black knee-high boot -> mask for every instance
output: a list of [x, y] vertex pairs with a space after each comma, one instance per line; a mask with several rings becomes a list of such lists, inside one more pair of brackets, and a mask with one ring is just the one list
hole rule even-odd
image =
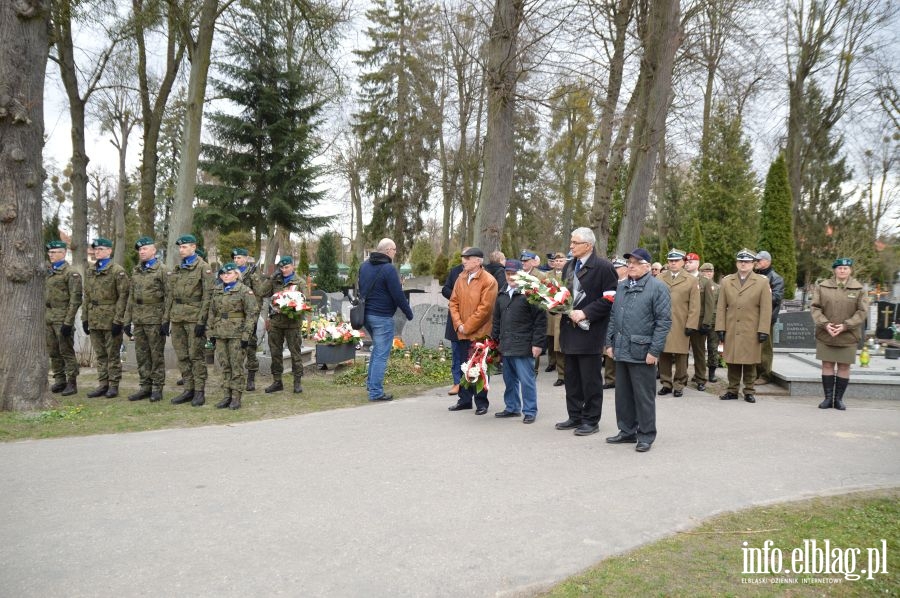
[[835, 381], [834, 404], [834, 408], [840, 410], [845, 410], [846, 408], [842, 399], [845, 391], [849, 383], [849, 379], [836, 376]]
[[824, 390], [825, 398], [818, 406], [821, 409], [826, 409], [834, 407], [835, 375], [822, 375], [822, 382]]

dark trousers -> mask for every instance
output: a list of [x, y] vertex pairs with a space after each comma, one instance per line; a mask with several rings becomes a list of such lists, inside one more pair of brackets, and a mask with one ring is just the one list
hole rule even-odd
[[697, 331], [690, 336], [690, 345], [694, 362], [694, 374], [692, 381], [698, 383], [706, 383], [708, 370], [707, 359], [707, 344], [708, 334], [700, 331]]
[[583, 424], [597, 425], [601, 417], [603, 397], [603, 371], [601, 354], [577, 355], [565, 354], [566, 369], [565, 382], [567, 411], [570, 419], [579, 421]]
[[[463, 406], [471, 406], [474, 399], [476, 408], [489, 407], [488, 393], [487, 389], [482, 389], [482, 391], [476, 394], [473, 389], [461, 384], [458, 394], [458, 399], [457, 404]], [[467, 361], [472, 342], [469, 340], [459, 340], [458, 345], [463, 362]]]
[[765, 343], [761, 343], [761, 362], [757, 366], [756, 372], [758, 377], [768, 380], [771, 378], [771, 372], [773, 360], [773, 326], [770, 326], [768, 338]]
[[452, 353], [451, 366], [452, 377], [454, 385], [459, 385], [462, 378], [460, 367], [468, 358], [468, 353], [469, 349], [467, 345], [464, 351], [460, 341], [451, 341], [451, 349]]
[[707, 366], [711, 368], [715, 368], [719, 367], [719, 360], [718, 347], [719, 343], [718, 334], [714, 331], [710, 331], [706, 336], [707, 358]]
[[615, 400], [617, 424], [620, 431], [628, 435], [635, 435], [640, 442], [652, 443], [655, 439], [657, 432], [655, 422], [655, 395], [656, 391], [655, 366], [644, 363], [628, 363], [620, 361], [616, 363], [616, 381]]
[[728, 375], [728, 385], [727, 392], [737, 394], [743, 377], [744, 394], [751, 394], [755, 391], [754, 382], [756, 378], [756, 364], [729, 364], [727, 369]]

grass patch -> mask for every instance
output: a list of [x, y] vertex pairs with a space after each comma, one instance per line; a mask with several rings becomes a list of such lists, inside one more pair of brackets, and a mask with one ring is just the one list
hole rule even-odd
[[[369, 404], [365, 388], [365, 365], [359, 359], [355, 365], [334, 371], [307, 373], [303, 378], [304, 393], [292, 394], [292, 376], [284, 376], [285, 391], [265, 395], [263, 389], [272, 381], [270, 376], [257, 377], [257, 391], [243, 393], [241, 410], [215, 409], [214, 405], [222, 399], [221, 380], [217, 368], [210, 366], [206, 392], [206, 406], [194, 409], [190, 404], [172, 405], [169, 400], [181, 393], [183, 388], [173, 385], [178, 376], [177, 371], [168, 371], [163, 400], [154, 404], [147, 401], [129, 402], [126, 397], [138, 389], [138, 374], [133, 371], [126, 371], [120, 384], [118, 397], [89, 399], [85, 395], [96, 386], [96, 378], [90, 373], [79, 377], [79, 394], [69, 397], [52, 396], [58, 401], [51, 409], [37, 412], [0, 412], [0, 442], [22, 440], [214, 425], [278, 418], [314, 412]], [[437, 368], [437, 361], [427, 363], [428, 375], [416, 368], [416, 362], [401, 356], [391, 357], [385, 384], [396, 399], [412, 396], [435, 386], [446, 385], [450, 379], [449, 360], [444, 369]]]
[[[616, 597], [652, 596], [669, 597], [769, 596], [786, 597], [837, 596], [897, 596], [900, 581], [900, 488], [827, 497], [751, 509], [719, 516], [694, 529], [659, 541], [622, 555], [606, 559], [593, 568], [560, 584], [544, 595], [551, 597], [576, 597], [593, 596]], [[820, 548], [828, 538], [833, 549], [860, 548], [861, 552], [856, 558], [855, 573], [868, 568], [866, 548], [882, 548], [882, 539], [887, 541], [887, 574], [879, 573], [870, 581], [864, 573], [857, 581], [846, 580], [843, 575], [806, 574], [763, 574], [743, 575], [743, 542], [748, 542], [750, 547], [761, 548], [766, 540], [772, 540], [774, 548], [782, 549], [784, 570], [791, 568], [791, 550], [802, 547], [804, 539], [815, 539]], [[832, 578], [835, 583], [803, 583], [804, 578]], [[774, 579], [796, 579], [798, 583], [773, 583]]]

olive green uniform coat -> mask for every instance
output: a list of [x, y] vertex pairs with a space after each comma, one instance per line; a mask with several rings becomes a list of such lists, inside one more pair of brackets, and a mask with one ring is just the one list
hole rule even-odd
[[170, 322], [170, 331], [184, 385], [185, 391], [203, 390], [207, 379], [207, 371], [205, 357], [206, 334], [196, 335], [196, 327], [206, 327], [214, 278], [209, 266], [199, 255], [191, 265], [183, 263], [173, 270], [167, 273], [167, 288], [164, 321]]
[[[76, 378], [79, 372], [78, 363], [74, 348], [74, 328], [77, 311], [82, 304], [82, 295], [83, 287], [81, 275], [66, 262], [57, 269], [50, 267], [45, 282], [45, 296], [46, 308], [45, 317], [47, 350], [50, 359], [51, 371], [55, 382], [60, 383]], [[61, 329], [63, 325], [74, 327], [69, 335], [62, 335]]]
[[84, 302], [82, 312], [82, 319], [89, 327], [92, 346], [97, 358], [97, 369], [100, 386], [118, 386], [122, 372], [121, 360], [122, 334], [113, 335], [111, 330], [114, 324], [120, 326], [124, 324], [130, 284], [125, 269], [110, 260], [102, 271], [95, 267], [88, 268], [84, 280]]
[[160, 332], [160, 325], [164, 322], [167, 279], [168, 270], [159, 258], [150, 266], [139, 264], [133, 268], [131, 279], [131, 288], [124, 321], [132, 324], [135, 344], [135, 352], [141, 389], [161, 392], [165, 382], [165, 362], [164, 358], [165, 338]]
[[259, 303], [255, 294], [249, 287], [237, 281], [234, 286], [226, 291], [224, 286], [217, 287], [213, 292], [210, 307], [209, 319], [210, 325], [210, 337], [216, 339], [216, 357], [223, 373], [223, 390], [227, 393], [231, 391], [239, 393], [243, 390], [245, 383], [244, 367], [245, 351], [241, 346], [242, 341], [247, 342], [255, 330], [259, 309]]
[[[268, 341], [271, 357], [271, 372], [275, 380], [280, 380], [284, 372], [283, 359], [283, 348], [286, 343], [290, 353], [293, 376], [297, 378], [303, 376], [301, 326], [300, 320], [291, 318], [283, 314], [274, 307], [269, 299], [267, 303], [268, 317]], [[286, 284], [281, 273], [277, 272], [272, 276], [262, 280], [260, 296], [270, 299], [275, 293], [290, 290], [299, 290], [299, 279], [296, 272], [290, 282]]]
[[[860, 327], [866, 320], [869, 304], [869, 298], [861, 283], [852, 277], [843, 285], [838, 283], [836, 277], [819, 282], [814, 289], [811, 308], [811, 315], [816, 327], [817, 354], [829, 354], [828, 347], [856, 347], [860, 340]], [[844, 324], [846, 329], [833, 338], [824, 327], [828, 324]], [[834, 360], [820, 357], [826, 361]]]
[[[245, 363], [247, 371], [257, 372], [259, 369], [259, 363], [257, 353], [258, 344], [257, 327], [257, 320], [254, 320], [250, 337], [247, 339], [248, 344], [245, 350], [246, 358]], [[262, 285], [261, 277], [255, 266], [247, 266], [246, 270], [241, 274], [240, 282], [254, 292], [254, 298], [257, 302], [257, 318], [259, 313], [260, 301], [260, 293]]]
[[[713, 281], [698, 273], [696, 278], [699, 284], [700, 292], [700, 311], [698, 331], [690, 336], [691, 351], [694, 359], [694, 382], [706, 384], [708, 371], [707, 354], [707, 343], [709, 336], [713, 331], [715, 320], [717, 295], [715, 289], [716, 285]], [[716, 367], [714, 360], [711, 367]]]
[[671, 328], [666, 338], [665, 347], [659, 358], [660, 383], [664, 387], [681, 391], [687, 384], [687, 355], [690, 350], [690, 339], [685, 333], [685, 328], [698, 329], [701, 306], [699, 285], [697, 280], [683, 269], [673, 278], [671, 272], [663, 272], [658, 278], [669, 290], [671, 302]]

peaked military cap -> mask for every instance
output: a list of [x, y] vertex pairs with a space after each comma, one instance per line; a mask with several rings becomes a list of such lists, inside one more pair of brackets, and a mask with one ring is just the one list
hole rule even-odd
[[832, 268], [836, 268], [840, 266], [848, 266], [848, 267], [853, 265], [853, 260], [850, 258], [838, 258], [833, 261]]
[[194, 235], [190, 234], [186, 234], [179, 237], [176, 241], [176, 245], [180, 245], [192, 243], [193, 244], [197, 244], [197, 239]]
[[524, 261], [526, 260], [537, 259], [538, 255], [534, 252], [529, 250], [522, 250], [520, 254], [520, 260]]
[[612, 264], [614, 268], [625, 267], [627, 266], [625, 259], [621, 257], [617, 256], [612, 259]]
[[686, 252], [678, 249], [673, 248], [668, 252], [667, 256], [667, 260], [684, 260], [686, 256]]
[[751, 262], [756, 260], [756, 253], [746, 248], [745, 248], [736, 253], [736, 261], [749, 261]]
[[46, 250], [57, 249], [67, 249], [67, 244], [60, 240], [53, 240], [46, 244]]
[[94, 239], [91, 243], [91, 248], [103, 247], [112, 248], [113, 244], [111, 240], [101, 237], [99, 237]]
[[240, 247], [236, 247], [232, 249], [231, 254], [232, 257], [239, 256], [249, 256], [249, 253], [247, 249]]
[[135, 243], [135, 249], [137, 250], [145, 246], [150, 245], [154, 245], [155, 241], [151, 238], [147, 236], [145, 236], [138, 239]]
[[291, 265], [294, 263], [292, 257], [290, 256], [284, 256], [277, 262], [277, 266], [281, 267], [282, 266]]

